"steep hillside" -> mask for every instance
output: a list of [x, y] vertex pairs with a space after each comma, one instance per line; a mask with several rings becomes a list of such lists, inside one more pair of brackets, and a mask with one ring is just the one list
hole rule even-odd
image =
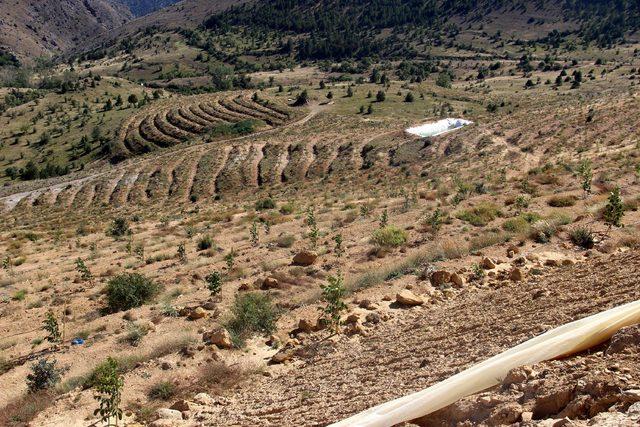
[[39, 56], [47, 56], [51, 54], [55, 54], [80, 44], [90, 36], [108, 31], [121, 25], [132, 17], [131, 12], [122, 4], [108, 0], [62, 0], [58, 1], [46, 0], [27, 0], [23, 1], [5, 0], [0, 0], [0, 8], [3, 12], [0, 18], [0, 47], [13, 53], [21, 59], [29, 61]]
[[148, 14], [157, 10], [176, 3], [180, 0], [115, 0], [121, 2], [126, 5], [134, 16], [142, 16]]

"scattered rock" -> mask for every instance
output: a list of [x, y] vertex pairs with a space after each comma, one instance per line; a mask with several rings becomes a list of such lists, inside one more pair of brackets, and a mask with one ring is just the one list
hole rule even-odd
[[524, 275], [521, 269], [517, 267], [515, 267], [510, 271], [509, 276], [510, 280], [515, 281], [521, 281], [524, 279]]
[[512, 258], [516, 255], [520, 253], [520, 251], [518, 247], [514, 245], [510, 245], [507, 247], [506, 254], [508, 258]]
[[159, 419], [174, 420], [182, 420], [182, 415], [180, 411], [172, 409], [164, 408], [160, 408], [156, 410], [156, 415]]
[[532, 421], [533, 417], [533, 413], [529, 411], [524, 411], [526, 412], [522, 412], [521, 417], [521, 421], [524, 422], [528, 422]]
[[635, 353], [640, 351], [640, 324], [623, 328], [614, 334], [608, 347], [605, 353], [606, 355], [610, 355], [620, 353]]
[[171, 362], [167, 361], [162, 361], [160, 366], [162, 370], [170, 370], [174, 369], [174, 365]]
[[176, 402], [170, 407], [170, 409], [182, 412], [192, 411], [194, 409], [194, 405], [191, 403], [185, 400], [180, 400]]
[[278, 280], [272, 277], [268, 277], [263, 280], [262, 285], [262, 289], [266, 290], [267, 289], [271, 289], [278, 288], [279, 284]]
[[368, 313], [365, 318], [366, 322], [373, 324], [378, 324], [381, 320], [381, 318], [379, 314], [374, 312], [372, 313]]
[[360, 317], [359, 314], [355, 313], [351, 313], [346, 319], [344, 323], [347, 324], [354, 324], [359, 322], [360, 321]]
[[483, 269], [490, 270], [494, 269], [496, 266], [494, 262], [490, 258], [486, 257], [481, 261], [481, 266]]
[[203, 339], [205, 342], [213, 344], [222, 349], [229, 349], [233, 348], [233, 344], [229, 332], [223, 328], [219, 328], [203, 334]]
[[378, 306], [374, 303], [367, 299], [361, 300], [358, 306], [361, 308], [368, 310], [377, 310], [378, 308]]
[[297, 329], [299, 330], [297, 331], [308, 333], [312, 332], [316, 330], [316, 324], [310, 320], [306, 318], [303, 318], [299, 320]]
[[196, 308], [190, 311], [188, 317], [191, 320], [196, 320], [204, 318], [208, 315], [205, 309], [201, 307], [196, 307]]
[[515, 423], [520, 417], [522, 412], [522, 407], [518, 403], [512, 402], [495, 407], [487, 420], [487, 424], [490, 426], [494, 426], [507, 425]]
[[310, 251], [301, 251], [294, 256], [293, 261], [293, 265], [304, 266], [309, 266], [315, 263], [318, 256], [317, 253]]
[[558, 260], [552, 259], [547, 259], [544, 263], [545, 266], [552, 267], [556, 267], [560, 266], [560, 264]]
[[425, 302], [423, 298], [414, 294], [414, 293], [408, 290], [403, 290], [396, 294], [396, 303], [406, 306], [415, 306], [424, 304]]
[[211, 300], [206, 302], [201, 306], [206, 310], [207, 310], [211, 311], [216, 309], [217, 307], [217, 305], [215, 301], [211, 301]]
[[211, 406], [215, 404], [216, 403], [216, 399], [215, 399], [208, 394], [206, 393], [199, 393], [194, 396], [193, 401], [198, 404], [205, 406]]
[[465, 282], [463, 277], [455, 272], [451, 274], [450, 279], [450, 283], [451, 283], [458, 288], [463, 287]]

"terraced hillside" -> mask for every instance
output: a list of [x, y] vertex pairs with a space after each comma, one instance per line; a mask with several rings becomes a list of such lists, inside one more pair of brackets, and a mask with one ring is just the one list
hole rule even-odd
[[[637, 97], [619, 96], [583, 107], [562, 102], [522, 112], [485, 118], [482, 122], [450, 134], [424, 140], [405, 134], [401, 123], [363, 119], [356, 120], [333, 114], [330, 106], [315, 106], [305, 112], [295, 112], [271, 103], [255, 103], [246, 94], [221, 96], [203, 95], [159, 102], [133, 116], [120, 130], [122, 145], [131, 154], [153, 153], [132, 158], [116, 166], [88, 170], [67, 180], [35, 182], [0, 190], [0, 203], [4, 209], [22, 217], [24, 212], [62, 212], [71, 208], [77, 211], [92, 211], [113, 208], [134, 211], [156, 205], [175, 206], [215, 200], [256, 191], [279, 191], [289, 195], [314, 182], [365, 183], [385, 171], [385, 181], [393, 182], [407, 175], [445, 176], [462, 171], [462, 175], [478, 176], [484, 170], [491, 170], [487, 180], [520, 179], [522, 170], [508, 167], [515, 162], [532, 171], [527, 179], [529, 186], [545, 185], [545, 171], [534, 171], [542, 160], [554, 157], [561, 162], [565, 148], [572, 147], [583, 156], [596, 156], [603, 145], [618, 156], [628, 156], [624, 166], [632, 169], [636, 143], [634, 125], [640, 120]], [[263, 124], [255, 134], [217, 137], [210, 132], [220, 126], [231, 126], [246, 120], [260, 120]], [[599, 135], [596, 141], [589, 135]], [[531, 125], [523, 128], [523, 121]], [[596, 117], [588, 122], [587, 116]]]
[[[295, 116], [292, 110], [261, 99], [251, 99], [245, 94], [224, 95], [212, 95], [185, 97], [156, 104], [128, 119], [121, 129], [119, 137], [121, 145], [119, 155], [123, 157], [150, 152], [158, 148], [168, 148], [204, 136], [211, 140], [217, 136], [225, 136], [224, 132], [249, 132], [253, 130], [262, 130], [278, 127], [286, 124]], [[244, 130], [237, 127], [244, 125]]]

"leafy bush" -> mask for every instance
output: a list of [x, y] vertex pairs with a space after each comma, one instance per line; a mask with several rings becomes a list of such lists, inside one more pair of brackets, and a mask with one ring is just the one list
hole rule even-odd
[[107, 235], [117, 239], [131, 234], [131, 230], [129, 226], [128, 221], [123, 217], [116, 217], [112, 222], [106, 233]]
[[259, 211], [263, 210], [274, 209], [276, 208], [276, 204], [274, 200], [270, 198], [266, 198], [258, 201], [255, 204], [255, 209]]
[[198, 251], [203, 251], [209, 249], [213, 247], [214, 242], [211, 236], [207, 235], [205, 235], [200, 238], [197, 244], [197, 247]]
[[586, 249], [591, 249], [594, 245], [594, 237], [593, 232], [589, 229], [585, 227], [578, 227], [570, 231], [570, 238], [573, 243], [577, 245]]
[[277, 311], [269, 297], [260, 293], [247, 293], [236, 296], [232, 310], [232, 317], [226, 322], [225, 326], [231, 335], [235, 346], [242, 347], [246, 339], [255, 333], [269, 334], [275, 330], [275, 325], [278, 315]]
[[158, 285], [150, 279], [138, 273], [124, 273], [113, 278], [108, 282], [106, 290], [107, 298], [107, 304], [110, 311], [114, 312], [126, 310], [140, 306], [152, 299], [159, 291]]
[[58, 383], [61, 377], [61, 371], [56, 368], [56, 359], [50, 362], [46, 359], [42, 358], [31, 366], [31, 373], [28, 374], [26, 379], [28, 390], [31, 393], [50, 388]]
[[217, 272], [215, 271], [210, 274], [206, 276], [205, 281], [207, 282], [207, 286], [210, 291], [212, 295], [217, 295], [221, 291], [222, 281], [222, 276]]
[[407, 239], [407, 233], [395, 226], [391, 225], [388, 225], [375, 231], [370, 241], [377, 246], [387, 248], [400, 246], [406, 243]]
[[565, 196], [557, 195], [559, 196], [554, 196], [550, 198], [547, 202], [548, 205], [552, 207], [569, 207], [574, 206], [577, 200], [576, 196], [570, 195]]
[[496, 217], [501, 215], [500, 211], [494, 204], [488, 203], [482, 203], [472, 209], [459, 211], [456, 215], [457, 218], [478, 227], [487, 225], [489, 222], [493, 221]]

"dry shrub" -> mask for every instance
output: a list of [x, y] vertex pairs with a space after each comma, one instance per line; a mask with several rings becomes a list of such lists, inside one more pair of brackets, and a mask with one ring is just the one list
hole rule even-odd
[[551, 197], [547, 202], [548, 205], [552, 207], [569, 207], [574, 206], [577, 200], [576, 196], [572, 195], [557, 195]]
[[54, 401], [54, 392], [43, 390], [35, 393], [30, 393], [16, 398], [7, 404], [0, 413], [0, 426], [27, 426], [41, 412], [48, 408]]
[[442, 259], [460, 259], [468, 254], [469, 249], [466, 243], [461, 241], [457, 239], [444, 239], [437, 244], [437, 251]]

